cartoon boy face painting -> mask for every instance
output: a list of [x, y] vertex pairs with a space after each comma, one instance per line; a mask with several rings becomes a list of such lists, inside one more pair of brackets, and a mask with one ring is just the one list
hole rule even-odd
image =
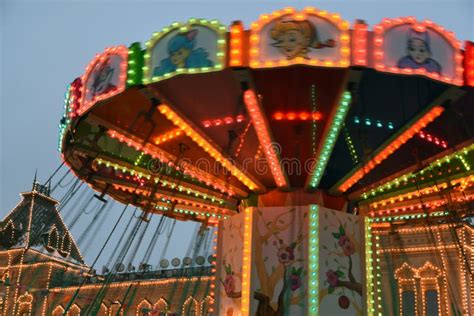
[[428, 32], [418, 32], [410, 28], [408, 35], [407, 46], [407, 55], [401, 58], [398, 62], [397, 66], [400, 68], [425, 69], [426, 71], [441, 74], [441, 67], [439, 63], [432, 58], [432, 54], [430, 44], [430, 38]]
[[161, 60], [160, 65], [154, 68], [153, 72], [153, 76], [159, 76], [176, 71], [177, 69], [188, 68], [195, 68], [210, 67], [215, 64], [208, 57], [208, 53], [202, 48], [195, 48], [197, 39], [198, 30], [194, 29], [187, 32], [177, 34], [170, 39], [167, 44], [168, 57]]
[[308, 54], [312, 49], [320, 49], [328, 47], [334, 47], [336, 44], [333, 39], [329, 39], [323, 42], [320, 39], [316, 26], [307, 20], [278, 20], [270, 31], [270, 36], [275, 42], [270, 44], [278, 49], [289, 60], [299, 57], [309, 59]]
[[112, 82], [113, 75], [115, 70], [111, 67], [110, 59], [108, 59], [100, 65], [98, 65], [97, 70], [94, 71], [94, 75], [91, 89], [92, 93], [92, 97], [106, 93], [116, 89], [117, 88]]

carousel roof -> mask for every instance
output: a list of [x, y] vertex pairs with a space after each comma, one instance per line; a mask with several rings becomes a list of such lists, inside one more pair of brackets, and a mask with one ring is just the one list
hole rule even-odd
[[[246, 31], [239, 21], [227, 28], [216, 21], [192, 19], [185, 23], [176, 23], [155, 34], [142, 51], [139, 43], [111, 48], [95, 57], [84, 74], [69, 86], [66, 96], [66, 112], [61, 125], [60, 149], [64, 159], [74, 172], [96, 190], [120, 201], [142, 207], [145, 212], [156, 212], [183, 219], [214, 221], [237, 212], [242, 201], [273, 190], [288, 191], [303, 189], [309, 192], [321, 191], [363, 205], [413, 191], [416, 184], [430, 189], [434, 181], [462, 188], [463, 195], [469, 197], [472, 181], [471, 162], [474, 85], [474, 47], [467, 41], [464, 51], [454, 35], [431, 21], [417, 21], [413, 18], [385, 19], [371, 31], [363, 21], [358, 20], [352, 27], [338, 15], [311, 8], [299, 12], [288, 8], [262, 17]], [[424, 47], [426, 53], [420, 57], [411, 53], [415, 44]], [[296, 45], [291, 43], [289, 30], [295, 31]], [[386, 184], [404, 176], [411, 180], [400, 179], [388, 188]]]

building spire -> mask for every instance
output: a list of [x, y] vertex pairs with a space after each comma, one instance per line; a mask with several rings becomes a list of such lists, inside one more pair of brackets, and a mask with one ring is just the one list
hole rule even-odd
[[50, 185], [43, 185], [38, 182], [37, 172], [37, 168], [35, 171], [35, 172], [32, 189], [32, 192], [35, 192], [40, 193], [47, 196], [50, 196]]
[[33, 183], [32, 190], [34, 191], [36, 186], [37, 180], [37, 169], [36, 167], [35, 172]]

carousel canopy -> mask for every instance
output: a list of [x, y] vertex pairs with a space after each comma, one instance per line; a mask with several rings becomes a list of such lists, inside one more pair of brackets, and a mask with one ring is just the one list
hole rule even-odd
[[154, 34], [142, 50], [140, 43], [108, 48], [93, 59], [82, 76], [74, 80], [67, 89], [65, 101], [66, 112], [60, 124], [60, 150], [64, 160], [77, 175], [102, 194], [107, 194], [119, 201], [139, 206], [147, 213], [162, 213], [171, 217], [211, 222], [238, 212], [239, 205], [253, 196], [273, 191], [295, 191], [320, 192], [385, 212], [394, 195], [413, 191], [413, 179], [424, 182], [429, 196], [433, 180], [460, 188], [465, 198], [471, 192], [472, 132], [474, 93], [474, 45], [469, 41], [463, 46], [454, 34], [431, 21], [418, 21], [412, 17], [385, 19], [371, 28], [359, 19], [353, 25], [336, 14], [311, 8], [299, 11], [288, 8], [259, 17], [248, 30], [238, 21], [227, 27], [214, 20], [192, 19], [184, 23], [175, 23]]

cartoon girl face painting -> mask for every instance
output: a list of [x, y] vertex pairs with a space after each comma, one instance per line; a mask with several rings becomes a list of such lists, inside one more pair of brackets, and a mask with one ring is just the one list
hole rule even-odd
[[441, 74], [441, 67], [439, 63], [432, 58], [432, 54], [430, 44], [430, 38], [428, 32], [418, 32], [412, 29], [410, 29], [408, 33], [407, 48], [407, 55], [401, 58], [398, 62], [398, 68], [424, 69], [429, 72]]
[[94, 97], [102, 94], [107, 93], [117, 88], [112, 82], [114, 71], [110, 63], [110, 59], [107, 60], [97, 67], [97, 68], [94, 72], [93, 82], [91, 88], [92, 93], [92, 97]]
[[187, 32], [179, 33], [170, 39], [167, 45], [168, 57], [161, 60], [160, 65], [154, 68], [153, 72], [153, 76], [159, 76], [176, 71], [177, 69], [188, 68], [195, 68], [210, 67], [215, 64], [208, 57], [208, 53], [202, 48], [195, 48], [196, 44], [196, 37], [198, 33], [198, 29], [194, 29]]
[[337, 44], [333, 39], [329, 39], [323, 42], [320, 39], [316, 26], [307, 20], [278, 20], [270, 31], [270, 36], [275, 42], [270, 44], [278, 49], [289, 60], [299, 57], [309, 59], [308, 54], [312, 49], [320, 49], [328, 47], [333, 47]]

